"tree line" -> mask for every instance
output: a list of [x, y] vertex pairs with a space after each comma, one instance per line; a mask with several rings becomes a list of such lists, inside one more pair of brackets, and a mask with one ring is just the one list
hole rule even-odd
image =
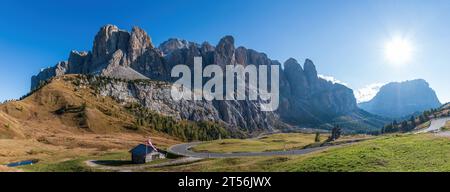
[[432, 119], [434, 119], [442, 117], [450, 117], [450, 111], [445, 112], [447, 113], [442, 112], [438, 109], [432, 109], [425, 111], [421, 114], [416, 116], [412, 116], [408, 119], [401, 121], [394, 120], [394, 121], [382, 127], [381, 132], [381, 134], [391, 133], [402, 132], [407, 132], [411, 131], [417, 127], [418, 126], [431, 120]]
[[206, 121], [195, 122], [186, 120], [177, 120], [173, 117], [161, 115], [155, 112], [148, 109], [137, 103], [136, 103], [126, 105], [126, 109], [130, 111], [136, 117], [135, 128], [148, 128], [168, 134], [179, 138], [185, 141], [203, 141], [214, 140], [222, 138], [230, 138], [234, 136], [233, 134], [225, 129], [224, 125], [218, 122]]

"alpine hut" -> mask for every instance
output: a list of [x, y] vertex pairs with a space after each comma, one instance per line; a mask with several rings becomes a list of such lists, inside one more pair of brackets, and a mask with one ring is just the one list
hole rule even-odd
[[165, 157], [165, 155], [157, 150], [153, 145], [140, 144], [128, 152], [132, 153], [131, 154], [132, 163], [135, 164], [143, 164], [159, 159], [164, 159]]

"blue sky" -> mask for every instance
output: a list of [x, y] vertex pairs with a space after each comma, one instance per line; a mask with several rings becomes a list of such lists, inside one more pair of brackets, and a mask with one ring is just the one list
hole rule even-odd
[[[0, 8], [0, 100], [17, 98], [29, 91], [31, 76], [42, 68], [54, 65], [57, 61], [66, 60], [71, 50], [90, 50], [95, 34], [101, 26], [111, 23], [128, 30], [133, 26], [140, 26], [150, 34], [154, 43], [158, 44], [172, 36], [198, 42], [208, 41], [214, 44], [222, 37], [229, 34], [235, 37], [237, 45], [241, 45], [267, 53], [271, 58], [283, 61], [292, 56], [301, 61], [309, 57], [315, 62], [320, 74], [332, 76], [354, 89], [358, 89], [374, 83], [382, 83], [420, 78], [426, 79], [436, 91], [442, 103], [450, 101], [450, 63], [450, 1], [446, 0], [353, 0], [225, 0], [186, 0], [94, 1], [81, 0], [75, 1], [20, 1], [4, 0]], [[415, 49], [411, 62], [403, 65], [393, 65], [386, 61], [382, 48], [393, 35], [408, 36]]]

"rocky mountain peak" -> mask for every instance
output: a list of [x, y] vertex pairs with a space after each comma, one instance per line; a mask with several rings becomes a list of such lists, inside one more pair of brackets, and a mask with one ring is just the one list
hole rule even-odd
[[82, 73], [86, 71], [87, 70], [85, 65], [87, 61], [90, 56], [90, 53], [86, 52], [81, 52], [73, 50], [70, 54], [69, 57], [67, 68], [67, 73]]
[[208, 42], [204, 41], [206, 42], [204, 42], [201, 44], [201, 48], [202, 52], [211, 52], [215, 50], [215, 47]]
[[131, 62], [137, 59], [137, 57], [143, 54], [148, 48], [153, 49], [154, 45], [152, 43], [150, 36], [142, 29], [138, 27], [133, 27], [132, 29], [131, 36], [129, 42], [128, 52]]
[[303, 71], [302, 67], [298, 62], [297, 60], [293, 58], [289, 58], [289, 59], [285, 61], [284, 66], [285, 69], [290, 69], [299, 70], [299, 69]]
[[[148, 79], [172, 82], [176, 80], [170, 77], [172, 67], [179, 64], [185, 64], [193, 68], [193, 57], [202, 57], [204, 66], [211, 64], [216, 64], [221, 66], [238, 64], [268, 65], [280, 65], [280, 63], [272, 60], [264, 53], [243, 47], [235, 48], [235, 39], [231, 36], [224, 36], [215, 47], [206, 42], [201, 44], [175, 38], [170, 39], [164, 42], [156, 49], [152, 43], [150, 36], [140, 28], [134, 27], [131, 32], [124, 31], [113, 25], [106, 25], [100, 29], [95, 38], [92, 52], [80, 52], [74, 51], [70, 53], [68, 62], [62, 62], [55, 66], [45, 69], [32, 78], [32, 89], [38, 87], [40, 83], [53, 77], [68, 74], [92, 74], [130, 80], [139, 79]], [[146, 103], [147, 107], [158, 110], [164, 107], [159, 100], [154, 102], [153, 98], [160, 98], [169, 104], [171, 113], [180, 113], [180, 117], [192, 120], [202, 119], [206, 120], [223, 121], [230, 126], [251, 129], [273, 129], [276, 121], [288, 122], [297, 125], [312, 125], [326, 122], [340, 115], [345, 115], [356, 110], [356, 102], [352, 91], [344, 86], [335, 85], [318, 79], [316, 68], [311, 60], [307, 59], [303, 67], [294, 59], [288, 59], [284, 64], [284, 68], [280, 72], [280, 107], [279, 112], [264, 113], [256, 107], [260, 101], [241, 101], [193, 102], [189, 101], [175, 102], [170, 100], [169, 91], [163, 93], [155, 87], [151, 88], [146, 87], [134, 88], [125, 83], [120, 90], [114, 85], [107, 89], [107, 93], [117, 95], [118, 99], [127, 94], [131, 94], [130, 97], [135, 97], [135, 102]], [[216, 111], [214, 116], [199, 115], [198, 111], [206, 108], [210, 111]]]
[[111, 55], [116, 51], [120, 49], [122, 50], [126, 50], [128, 46], [127, 46], [129, 41], [130, 35], [128, 32], [119, 29], [117, 26], [113, 25], [107, 25], [103, 27], [102, 27], [95, 37], [93, 49], [93, 54], [94, 58], [102, 57], [106, 55]]
[[195, 43], [190, 42], [186, 40], [175, 38], [171, 38], [166, 41], [160, 44], [159, 49], [165, 54], [163, 55], [168, 55], [174, 51], [176, 50], [185, 49], [189, 49], [190, 45]]
[[389, 83], [384, 86], [380, 88], [380, 92], [381, 90], [398, 89], [404, 87], [404, 88], [409, 87], [420, 87], [429, 88], [429, 83], [423, 79], [416, 79], [414, 80], [410, 80], [402, 82], [393, 82]]
[[304, 71], [307, 79], [310, 84], [315, 84], [316, 81], [317, 83], [318, 77], [318, 76], [316, 68], [314, 64], [310, 59], [306, 59], [304, 65]]
[[304, 69], [305, 73], [310, 74], [312, 76], [317, 76], [317, 72], [316, 68], [314, 64], [310, 59], [306, 59], [304, 65]]
[[293, 58], [290, 58], [284, 62], [284, 71], [287, 79], [290, 85], [290, 91], [294, 97], [302, 98], [306, 98], [307, 92], [308, 91], [305, 91], [309, 86], [307, 81], [306, 80], [304, 72], [301, 65], [297, 62], [297, 60]]
[[230, 50], [234, 50], [235, 48], [234, 44], [235, 42], [234, 37], [229, 35], [222, 37], [217, 46], [218, 48], [222, 48]]
[[411, 115], [416, 112], [422, 112], [422, 111], [441, 106], [441, 104], [438, 99], [434, 90], [430, 87], [429, 83], [422, 79], [413, 80], [402, 82], [394, 82], [384, 85], [373, 99], [367, 102], [361, 103], [359, 106], [363, 109], [369, 112], [379, 115], [392, 118], [398, 118]]
[[230, 36], [226, 36], [221, 39], [216, 47], [215, 52], [214, 58], [215, 64], [220, 65], [222, 66], [231, 64], [235, 64], [235, 52], [234, 37]]

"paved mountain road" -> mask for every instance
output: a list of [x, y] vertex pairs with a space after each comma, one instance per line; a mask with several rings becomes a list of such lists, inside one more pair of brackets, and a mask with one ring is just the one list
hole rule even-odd
[[351, 143], [362, 141], [368, 139], [357, 139], [346, 142], [345, 144], [325, 146], [319, 147], [302, 149], [282, 151], [278, 151], [256, 152], [251, 152], [229, 153], [218, 153], [198, 152], [194, 152], [190, 150], [194, 147], [202, 143], [203, 142], [197, 142], [181, 144], [175, 145], [169, 148], [168, 151], [175, 154], [188, 157], [203, 158], [229, 158], [244, 157], [267, 156], [274, 156], [297, 155], [302, 155], [317, 151], [326, 149], [330, 147], [347, 145]]
[[102, 164], [101, 161], [91, 160], [84, 161], [87, 166], [108, 171], [131, 172], [131, 171], [142, 170], [148, 168], [153, 168], [177, 165], [191, 163], [199, 161], [205, 158], [228, 158], [243, 157], [266, 156], [275, 156], [298, 155], [302, 155], [326, 149], [332, 147], [344, 146], [349, 144], [358, 142], [363, 141], [369, 139], [355, 139], [353, 140], [349, 140], [342, 144], [303, 149], [282, 151], [255, 152], [233, 153], [199, 153], [191, 151], [190, 149], [203, 142], [199, 142], [187, 143], [175, 145], [169, 148], [168, 151], [175, 154], [180, 155], [185, 157], [157, 164], [130, 165], [120, 166], [114, 166]]
[[439, 132], [442, 127], [444, 127], [447, 121], [450, 121], [450, 117], [444, 117], [446, 118], [433, 119], [431, 122], [430, 126], [428, 128], [421, 130], [415, 133], [424, 133], [435, 132]]

